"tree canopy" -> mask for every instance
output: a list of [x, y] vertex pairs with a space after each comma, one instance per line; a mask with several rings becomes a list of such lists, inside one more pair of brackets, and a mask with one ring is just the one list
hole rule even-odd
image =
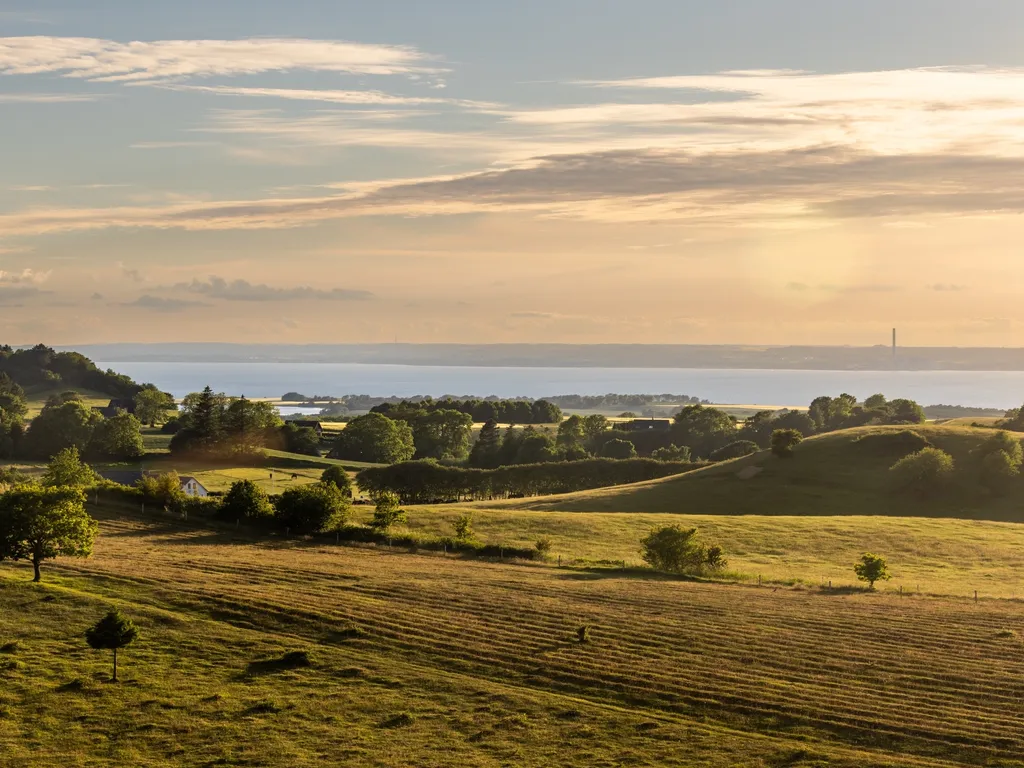
[[0, 560], [28, 560], [33, 564], [35, 582], [41, 581], [40, 567], [43, 562], [58, 557], [86, 557], [90, 555], [98, 527], [97, 523], [86, 513], [84, 491], [68, 487], [44, 487], [26, 484], [15, 486], [0, 496]]
[[411, 459], [415, 452], [412, 428], [405, 422], [393, 420], [379, 413], [371, 413], [351, 420], [339, 434], [329, 454], [331, 458], [378, 463], [394, 463]]

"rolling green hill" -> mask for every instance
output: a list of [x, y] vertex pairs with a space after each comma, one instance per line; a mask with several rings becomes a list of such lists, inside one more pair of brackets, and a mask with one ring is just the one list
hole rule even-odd
[[790, 459], [781, 459], [764, 452], [678, 476], [638, 484], [614, 487], [560, 496], [485, 505], [547, 511], [602, 512], [636, 512], [717, 515], [881, 515], [905, 517], [949, 517], [1024, 522], [1024, 478], [1002, 495], [995, 495], [979, 484], [979, 460], [973, 453], [993, 430], [960, 426], [918, 425], [912, 431], [953, 456], [956, 463], [955, 480], [949, 488], [926, 498], [894, 491], [889, 466], [915, 449], [907, 427], [866, 427], [831, 433], [806, 440]]

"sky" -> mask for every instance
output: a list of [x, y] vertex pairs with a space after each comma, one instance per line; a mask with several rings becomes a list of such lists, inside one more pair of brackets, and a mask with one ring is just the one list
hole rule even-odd
[[0, 342], [76, 344], [124, 341], [794, 344], [885, 344], [894, 325], [907, 346], [1024, 346], [1024, 45], [1024, 5], [1014, 0], [915, 0], [824, 3], [819, 0], [403, 0], [175, 0], [0, 0]]

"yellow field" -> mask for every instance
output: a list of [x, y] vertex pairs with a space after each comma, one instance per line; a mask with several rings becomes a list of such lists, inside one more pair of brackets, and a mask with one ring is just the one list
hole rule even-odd
[[[1024, 758], [1024, 706], [1019, 681], [1024, 675], [1024, 610], [1017, 601], [973, 601], [767, 587], [716, 585], [409, 554], [380, 548], [352, 548], [279, 541], [269, 543], [162, 522], [146, 523], [105, 512], [93, 559], [60, 562], [44, 570], [45, 584], [32, 588], [26, 566], [0, 566], [0, 751], [6, 766], [103, 765], [420, 766], [886, 766], [1018, 765]], [[122, 655], [122, 683], [106, 684], [110, 655], [87, 650], [81, 632], [113, 603], [140, 622], [142, 638]], [[310, 667], [286, 668], [271, 660], [299, 648], [310, 652]], [[589, 643], [576, 640], [581, 625], [590, 626]]]

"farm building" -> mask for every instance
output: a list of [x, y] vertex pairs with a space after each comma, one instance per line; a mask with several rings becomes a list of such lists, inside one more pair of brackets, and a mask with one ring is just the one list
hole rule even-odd
[[621, 425], [621, 429], [632, 432], [647, 431], [668, 431], [672, 425], [672, 421], [667, 419], [655, 419], [636, 419], [626, 422]]

